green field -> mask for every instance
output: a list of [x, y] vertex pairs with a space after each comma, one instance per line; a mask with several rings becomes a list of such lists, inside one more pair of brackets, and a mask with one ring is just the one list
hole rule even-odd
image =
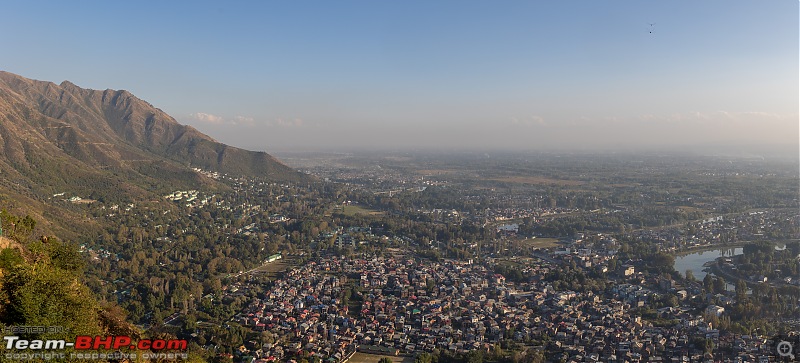
[[338, 208], [333, 211], [335, 212], [339, 212], [346, 215], [350, 216], [361, 215], [379, 215], [384, 213], [382, 212], [373, 210], [356, 205], [346, 205], [341, 207], [341, 209]]
[[297, 262], [297, 257], [284, 257], [282, 259], [268, 263], [267, 264], [256, 269], [254, 273], [264, 274], [270, 277], [275, 278], [282, 272], [289, 268], [296, 266]]
[[529, 238], [527, 239], [520, 239], [519, 242], [523, 245], [529, 248], [551, 248], [558, 247], [559, 240], [555, 238]]
[[346, 363], [377, 363], [381, 358], [386, 357], [392, 359], [393, 363], [413, 363], [413, 358], [409, 357], [397, 356], [389, 356], [370, 354], [365, 353], [357, 352]]

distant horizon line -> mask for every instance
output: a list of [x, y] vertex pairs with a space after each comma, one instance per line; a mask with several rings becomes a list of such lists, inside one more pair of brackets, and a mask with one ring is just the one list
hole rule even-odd
[[658, 154], [662, 153], [680, 155], [714, 156], [721, 157], [787, 159], [800, 161], [800, 144], [768, 145], [750, 144], [752, 145], [686, 145], [664, 146], [642, 146], [614, 147], [594, 146], [576, 147], [572, 146], [528, 148], [512, 147], [451, 147], [411, 146], [377, 146], [361, 145], [302, 147], [244, 147], [245, 149], [276, 154], [331, 153], [331, 154], [376, 152], [383, 153], [424, 153], [439, 154], [462, 153], [501, 153], [568, 154], [626, 154], [635, 153]]

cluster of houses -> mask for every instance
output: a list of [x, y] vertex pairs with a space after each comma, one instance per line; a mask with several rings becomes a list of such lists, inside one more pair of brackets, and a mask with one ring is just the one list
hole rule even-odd
[[198, 168], [197, 169], [196, 167], [191, 169], [198, 173], [207, 177], [218, 180], [219, 179], [224, 176], [227, 176], [227, 174], [221, 174], [218, 172], [213, 171], [209, 171]]
[[575, 208], [551, 207], [538, 207], [534, 208], [518, 207], [511, 207], [507, 208], [488, 208], [483, 211], [483, 218], [485, 222], [496, 222], [514, 220], [519, 220], [527, 218], [535, 218], [572, 213], [579, 211], [579, 209]]
[[[275, 282], [266, 295], [235, 316], [234, 320], [257, 331], [268, 331], [279, 337], [278, 341], [244, 353], [269, 361], [285, 361], [309, 355], [333, 362], [342, 360], [356, 350], [384, 354], [416, 354], [436, 349], [463, 352], [474, 350], [489, 350], [503, 339], [518, 341], [531, 347], [557, 353], [555, 360], [582, 362], [615, 361], [637, 362], [714, 361], [720, 357], [705, 352], [697, 341], [719, 344], [731, 336], [720, 337], [720, 332], [704, 320], [703, 313], [687, 308], [659, 309], [658, 317], [674, 323], [667, 326], [655, 326], [631, 311], [646, 304], [656, 292], [633, 284], [619, 285], [602, 294], [557, 291], [543, 278], [555, 265], [544, 260], [526, 265], [527, 282], [513, 283], [483, 265], [449, 260], [441, 262], [422, 262], [406, 258], [348, 258], [332, 256], [322, 258], [292, 270]], [[766, 356], [769, 346], [764, 339], [738, 337], [741, 354]], [[709, 313], [716, 315], [723, 313], [710, 305]]]
[[701, 221], [691, 223], [688, 229], [685, 225], [658, 229], [643, 229], [630, 233], [632, 237], [657, 243], [664, 251], [675, 251], [690, 248], [707, 247], [740, 241], [751, 241], [764, 239], [768, 232], [781, 229], [780, 224], [786, 222], [795, 225], [800, 224], [800, 215], [797, 211], [777, 210], [764, 210], [743, 212], [736, 215], [711, 217]]
[[[182, 201], [186, 207], [193, 208], [199, 208], [207, 205], [211, 202], [214, 195], [208, 196], [203, 196], [196, 190], [188, 190], [186, 191], [176, 191], [168, 195], [164, 196], [164, 198], [171, 201], [176, 202]], [[216, 205], [220, 205], [219, 203]]]

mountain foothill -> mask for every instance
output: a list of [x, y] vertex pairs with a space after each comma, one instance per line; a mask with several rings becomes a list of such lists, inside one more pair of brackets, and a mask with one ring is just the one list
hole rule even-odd
[[125, 90], [96, 90], [81, 88], [66, 80], [60, 84], [30, 79], [0, 70], [0, 204], [17, 210], [16, 214], [32, 214], [49, 231], [70, 234], [69, 228], [59, 228], [83, 218], [68, 207], [55, 206], [48, 202], [55, 195], [65, 193], [93, 200], [120, 203], [164, 199], [156, 197], [171, 190], [227, 187], [193, 170], [198, 169], [235, 176], [254, 177], [276, 182], [297, 182], [307, 180], [308, 176], [295, 171], [264, 152], [249, 151], [223, 144], [192, 127], [178, 123], [173, 117]]

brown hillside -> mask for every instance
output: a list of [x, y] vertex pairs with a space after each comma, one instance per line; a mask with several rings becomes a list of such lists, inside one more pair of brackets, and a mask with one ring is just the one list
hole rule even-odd
[[189, 126], [182, 125], [161, 110], [123, 90], [93, 90], [81, 88], [66, 80], [60, 84], [29, 79], [6, 72], [0, 72], [0, 145], [6, 152], [6, 158], [17, 168], [35, 167], [30, 159], [40, 154], [66, 162], [79, 162], [92, 167], [137, 169], [138, 164], [169, 160], [183, 166], [197, 167], [224, 173], [264, 177], [277, 181], [298, 181], [305, 178], [266, 153], [249, 151], [222, 144]]
[[59, 84], [29, 79], [0, 70], [0, 203], [17, 206], [22, 214], [30, 214], [52, 225], [42, 225], [45, 231], [67, 238], [78, 232], [77, 225], [89, 227], [94, 219], [75, 214], [75, 209], [52, 206], [52, 196], [59, 193], [112, 203], [163, 200], [158, 195], [178, 189], [222, 188], [226, 187], [193, 171], [194, 167], [239, 176], [258, 177], [277, 182], [305, 181], [308, 177], [282, 164], [267, 153], [248, 151], [222, 144], [193, 128], [179, 123], [161, 110], [123, 90], [94, 90], [81, 88], [68, 81]]

